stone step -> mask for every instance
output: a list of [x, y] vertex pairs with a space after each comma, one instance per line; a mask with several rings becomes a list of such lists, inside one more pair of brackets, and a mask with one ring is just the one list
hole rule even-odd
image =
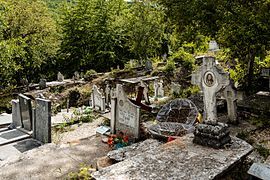
[[18, 141], [32, 137], [30, 135], [23, 132], [19, 130], [15, 129], [11, 130], [9, 130], [1, 132], [0, 135], [0, 146], [1, 146], [12, 143]]

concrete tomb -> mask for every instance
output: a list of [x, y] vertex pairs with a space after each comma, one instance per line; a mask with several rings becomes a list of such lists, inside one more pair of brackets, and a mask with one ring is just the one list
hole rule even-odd
[[99, 90], [97, 86], [95, 84], [92, 89], [91, 100], [92, 98], [92, 105], [95, 110], [103, 112], [105, 111], [105, 98]]
[[139, 138], [140, 112], [140, 107], [137, 106], [130, 101], [125, 93], [122, 85], [118, 84], [117, 85], [116, 89], [117, 89], [116, 97], [112, 98], [111, 119], [111, 132], [114, 133], [121, 131], [127, 134], [132, 140], [132, 138], [137, 139]]
[[51, 101], [43, 99], [37, 98], [36, 101], [36, 111], [35, 115], [36, 115], [35, 119], [34, 128], [34, 136], [37, 140], [42, 142], [43, 143], [50, 143], [51, 141]]
[[203, 91], [204, 109], [204, 124], [198, 124], [194, 133], [195, 137], [194, 138], [194, 143], [212, 147], [219, 148], [226, 144], [230, 142], [231, 138], [230, 139], [229, 133], [228, 126], [225, 124], [217, 122], [217, 112], [216, 97], [216, 93], [224, 89], [230, 83], [229, 78], [229, 74], [227, 73], [220, 67], [215, 63], [215, 58], [210, 56], [203, 56], [203, 64], [192, 76], [192, 82], [195, 84], [200, 86]]

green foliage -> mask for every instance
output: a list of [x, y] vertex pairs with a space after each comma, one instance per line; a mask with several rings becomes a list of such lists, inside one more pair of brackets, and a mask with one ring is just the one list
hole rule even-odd
[[89, 70], [87, 70], [87, 72], [85, 74], [86, 77], [90, 77], [92, 75], [97, 74], [97, 72], [95, 70], [91, 69]]
[[[63, 11], [62, 19], [61, 23], [63, 34], [60, 57], [62, 58], [62, 62], [61, 66], [69, 67], [68, 71], [75, 71], [81, 68], [83, 69], [91, 67], [97, 71], [105, 71], [118, 64], [121, 64], [127, 53], [125, 48], [123, 48], [122, 43], [125, 39], [123, 32], [117, 23], [127, 7], [125, 2], [121, 0], [111, 0], [113, 1], [99, 0], [87, 1], [83, 0], [79, 0], [75, 3], [67, 3]], [[72, 67], [72, 70], [69, 68]]]
[[261, 145], [256, 145], [255, 147], [259, 154], [265, 158], [266, 159], [270, 154], [270, 153], [269, 149], [266, 148]]
[[50, 63], [56, 53], [58, 46], [57, 34], [56, 30], [57, 28], [55, 22], [51, 17], [46, 4], [39, 0], [34, 1], [28, 0], [0, 0], [0, 61], [0, 79], [6, 80], [4, 82], [0, 82], [4, 86], [18, 82], [20, 78], [24, 78], [27, 77], [30, 81], [36, 78], [41, 66], [46, 63]]
[[125, 23], [123, 27], [126, 31], [127, 41], [127, 45], [132, 53], [134, 53], [136, 58], [140, 60], [147, 59], [147, 57], [152, 57], [156, 55], [161, 43], [164, 36], [165, 25], [164, 20], [165, 15], [164, 12], [164, 8], [158, 4], [154, 1], [146, 0], [140, 1], [134, 1], [130, 7], [129, 12], [124, 18], [124, 23]]
[[201, 89], [197, 86], [191, 86], [185, 89], [181, 89], [179, 93], [174, 92], [173, 97], [176, 98], [187, 98], [191, 96], [192, 95], [197, 94], [200, 90]]
[[166, 65], [164, 69], [164, 71], [167, 75], [168, 74], [172, 75], [175, 69], [176, 69], [175, 62], [171, 60], [168, 60]]
[[92, 171], [93, 173], [94, 169], [90, 164], [90, 166], [88, 165], [82, 164], [78, 172], [72, 172], [68, 174], [69, 179], [75, 180], [80, 179], [89, 180], [93, 179], [92, 175], [91, 174]]
[[182, 41], [192, 42], [198, 34], [201, 34], [215, 38], [222, 47], [223, 48], [228, 48], [227, 57], [230, 61], [228, 63], [237, 59], [244, 71], [243, 85], [247, 87], [248, 90], [251, 90], [253, 85], [252, 81], [256, 80], [253, 75], [257, 68], [255, 62], [255, 58], [258, 57], [262, 62], [270, 48], [270, 13], [269, 8], [270, 4], [270, 0], [257, 0], [245, 2], [241, 1], [209, 1], [193, 0], [189, 1], [181, 0], [173, 1], [159, 0], [166, 8], [167, 14], [170, 19], [171, 23], [175, 25], [177, 34]]
[[180, 48], [177, 52], [173, 53], [171, 57], [169, 58], [171, 59], [175, 62], [177, 62], [181, 64], [181, 68], [182, 67], [191, 71], [193, 68], [194, 63], [195, 59], [192, 54], [189, 53], [184, 50], [184, 48]]

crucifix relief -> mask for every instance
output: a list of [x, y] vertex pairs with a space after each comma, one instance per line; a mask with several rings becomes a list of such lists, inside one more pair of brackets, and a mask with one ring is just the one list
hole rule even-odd
[[203, 92], [204, 110], [204, 124], [199, 124], [196, 128], [194, 135], [195, 135], [194, 142], [199, 144], [213, 147], [218, 148], [222, 146], [230, 141], [228, 126], [222, 123], [218, 123], [217, 119], [216, 93], [224, 89], [230, 83], [229, 78], [229, 74], [216, 64], [214, 57], [208, 56], [201, 56], [203, 62], [202, 66], [192, 75], [192, 83], [200, 86]]

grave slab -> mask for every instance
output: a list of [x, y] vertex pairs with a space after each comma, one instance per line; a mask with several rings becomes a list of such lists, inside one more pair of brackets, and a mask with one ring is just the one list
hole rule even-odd
[[16, 129], [11, 130], [5, 131], [4, 131], [0, 133], [0, 146], [11, 143], [17, 141], [31, 137], [30, 136], [30, 135]]
[[162, 145], [155, 149], [151, 149], [143, 153], [130, 158], [94, 173], [93, 177], [98, 180], [100, 179], [104, 180], [129, 179], [156, 179], [154, 180], [172, 179], [191, 180], [189, 179], [204, 180], [218, 178], [220, 178], [227, 169], [234, 167], [232, 166], [252, 152], [253, 148], [246, 142], [234, 137], [232, 139], [232, 144], [225, 149], [218, 150], [211, 148], [194, 144], [192, 143], [193, 135], [191, 134]]
[[0, 114], [0, 126], [8, 125], [9, 124], [12, 122], [12, 115], [11, 114], [3, 113], [4, 114]]
[[37, 140], [31, 139], [26, 139], [21, 141], [13, 143], [3, 146], [0, 147], [0, 161], [4, 161], [5, 160], [15, 158], [13, 157], [18, 156], [22, 153], [40, 146], [40, 144]]

